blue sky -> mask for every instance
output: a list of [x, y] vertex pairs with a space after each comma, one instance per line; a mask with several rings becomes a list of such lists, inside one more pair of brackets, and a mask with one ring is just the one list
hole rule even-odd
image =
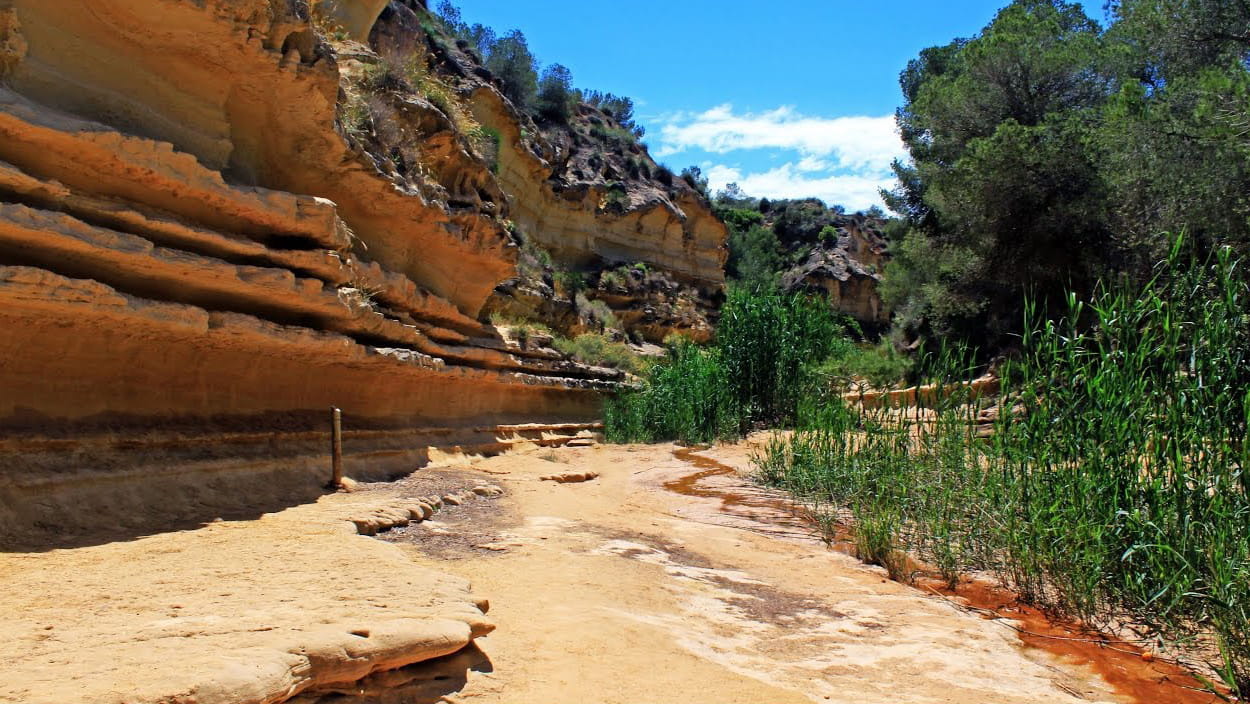
[[774, 197], [816, 196], [856, 211], [878, 202], [877, 187], [891, 184], [888, 165], [902, 151], [892, 124], [894, 110], [901, 102], [897, 74], [921, 49], [978, 32], [1008, 0], [823, 0], [775, 0], [771, 3], [701, 0], [633, 0], [627, 4], [597, 0], [461, 0], [457, 3], [467, 23], [481, 22], [501, 32], [521, 28], [541, 64], [560, 62], [572, 70], [576, 86], [631, 96], [653, 156], [678, 170], [689, 165], [701, 165], [715, 190], [734, 180], [750, 195]]

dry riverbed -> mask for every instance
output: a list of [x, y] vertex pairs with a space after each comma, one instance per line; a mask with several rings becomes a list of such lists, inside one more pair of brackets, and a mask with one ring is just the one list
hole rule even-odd
[[[6, 589], [1, 594], [0, 659], [6, 663], [0, 702], [275, 702], [302, 691], [300, 702], [689, 703], [890, 702], [996, 704], [1157, 701], [1134, 698], [1083, 663], [1024, 645], [1014, 631], [932, 593], [889, 581], [884, 572], [825, 546], [782, 497], [754, 487], [731, 469], [748, 465], [745, 446], [690, 453], [671, 446], [531, 449], [489, 459], [454, 457], [397, 482], [370, 485], [255, 520], [213, 523], [197, 529], [78, 549], [0, 554]], [[394, 521], [419, 498], [488, 485], [501, 488], [444, 508], [424, 522]], [[369, 515], [396, 526], [371, 538], [355, 533]], [[432, 664], [366, 677], [370, 672], [442, 655]]]

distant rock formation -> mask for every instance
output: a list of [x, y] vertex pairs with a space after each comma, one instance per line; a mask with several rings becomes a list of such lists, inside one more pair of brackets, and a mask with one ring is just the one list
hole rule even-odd
[[839, 235], [836, 243], [815, 247], [805, 259], [787, 271], [782, 278], [782, 286], [787, 290], [809, 290], [826, 295], [833, 309], [852, 318], [862, 325], [881, 329], [889, 324], [890, 316], [877, 291], [886, 258], [886, 244], [875, 223], [868, 218], [860, 216], [848, 216], [837, 229]]

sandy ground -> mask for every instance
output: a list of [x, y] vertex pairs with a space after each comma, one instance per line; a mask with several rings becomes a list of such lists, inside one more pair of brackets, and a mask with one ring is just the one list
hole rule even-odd
[[[675, 456], [673, 446], [536, 449], [488, 459], [447, 458], [456, 467], [424, 470], [394, 484], [376, 484], [250, 521], [212, 523], [197, 529], [72, 550], [0, 554], [0, 610], [1, 702], [64, 704], [75, 702], [275, 702], [310, 684], [349, 680], [398, 663], [396, 653], [441, 655], [477, 634], [476, 649], [434, 687], [388, 692], [385, 679], [307, 702], [418, 702], [772, 704], [807, 702], [888, 702], [1002, 704], [1124, 701], [1091, 671], [1021, 645], [1013, 631], [959, 609], [944, 599], [887, 580], [883, 572], [825, 547], [779, 498], [730, 473]], [[349, 521], [429, 494], [484, 483], [502, 486], [504, 495], [446, 507], [432, 519], [366, 538]], [[590, 470], [600, 475], [588, 482], [563, 484], [539, 480], [544, 475]], [[739, 446], [700, 453], [745, 468], [748, 452]], [[489, 599], [494, 632], [476, 606]]]
[[[284, 701], [295, 693], [330, 683], [359, 680], [379, 668], [391, 668], [456, 652], [490, 628], [466, 579], [416, 564], [396, 547], [359, 534], [350, 519], [370, 516], [397, 503], [396, 491], [327, 495], [319, 501], [249, 521], [213, 522], [200, 528], [87, 547], [0, 555], [0, 702], [19, 704], [244, 704]], [[435, 489], [473, 487], [474, 477], [435, 474], [425, 481]]]
[[[472, 672], [453, 702], [579, 702], [603, 704], [671, 701], [692, 704], [823, 702], [935, 702], [1003, 704], [1122, 701], [1096, 675], [1021, 646], [1012, 630], [961, 611], [942, 599], [887, 580], [883, 571], [826, 548], [777, 496], [749, 486], [741, 477], [699, 468], [674, 456], [673, 447], [597, 447], [494, 457], [474, 466], [508, 491], [504, 512], [463, 524], [442, 522], [433, 529], [470, 536], [457, 554], [444, 544], [429, 550], [429, 524], [386, 538], [407, 546], [416, 561], [467, 577], [492, 603], [491, 616], [500, 628], [478, 643], [490, 661], [489, 672]], [[596, 481], [562, 485], [537, 479], [568, 468], [601, 472]], [[732, 465], [748, 466], [748, 452], [741, 448], [724, 448], [705, 453]]]

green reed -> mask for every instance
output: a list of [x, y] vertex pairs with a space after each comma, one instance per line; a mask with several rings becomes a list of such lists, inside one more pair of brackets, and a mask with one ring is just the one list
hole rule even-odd
[[[1064, 316], [1049, 321], [1030, 307], [1018, 356], [1001, 368], [1001, 388], [993, 398], [976, 398], [968, 385], [971, 355], [965, 350], [946, 351], [928, 360], [927, 382], [946, 391], [864, 411], [832, 394], [804, 399], [798, 432], [772, 442], [757, 459], [762, 479], [796, 493], [819, 513], [851, 523], [861, 556], [906, 579], [906, 552], [933, 566], [952, 584], [968, 571], [992, 574], [1035, 604], [1097, 624], [1127, 620], [1150, 627], [1155, 637], [1196, 653], [1219, 651], [1214, 668], [1232, 691], [1250, 694], [1250, 448], [1245, 441], [1250, 405], [1250, 292], [1236, 262], [1224, 251], [1204, 262], [1187, 255], [1181, 239], [1154, 279], [1144, 286], [1110, 285], [1083, 302], [1071, 295]], [[998, 410], [991, 429], [982, 413], [988, 406]]]
[[851, 349], [844, 330], [826, 302], [804, 296], [734, 289], [729, 292], [714, 343], [706, 348], [683, 342], [671, 347], [665, 359], [653, 366], [642, 387], [610, 398], [604, 409], [607, 439], [613, 442], [650, 442], [664, 440], [706, 442], [739, 436], [753, 427], [792, 425], [802, 399], [810, 395], [818, 380], [814, 368], [839, 349]]

